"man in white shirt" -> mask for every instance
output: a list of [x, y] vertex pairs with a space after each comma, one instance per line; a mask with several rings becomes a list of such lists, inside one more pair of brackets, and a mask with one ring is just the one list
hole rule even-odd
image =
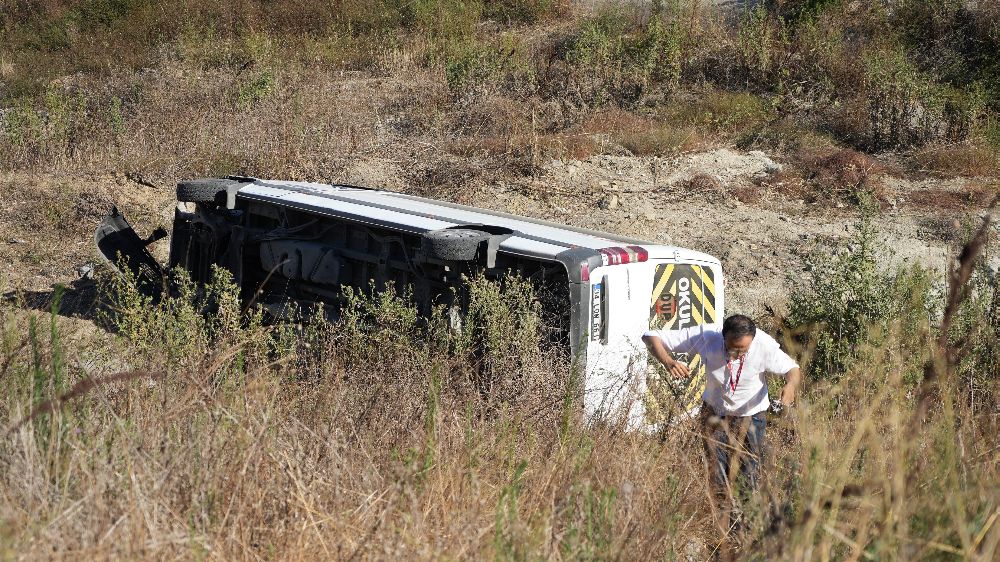
[[[758, 330], [752, 319], [743, 315], [734, 315], [724, 320], [721, 330], [715, 325], [703, 325], [677, 330], [649, 330], [642, 336], [652, 355], [676, 378], [690, 377], [687, 365], [673, 358], [672, 353], [700, 354], [706, 369], [706, 386], [703, 396], [702, 417], [705, 424], [705, 443], [710, 467], [714, 492], [730, 502], [734, 499], [733, 482], [737, 469], [743, 476], [750, 492], [757, 488], [759, 468], [765, 445], [766, 412], [770, 408], [779, 411], [794, 402], [796, 390], [801, 380], [801, 372], [796, 362], [784, 352], [772, 337]], [[786, 380], [779, 399], [772, 404], [768, 396], [767, 373], [783, 376]], [[727, 521], [729, 513], [723, 513]]]

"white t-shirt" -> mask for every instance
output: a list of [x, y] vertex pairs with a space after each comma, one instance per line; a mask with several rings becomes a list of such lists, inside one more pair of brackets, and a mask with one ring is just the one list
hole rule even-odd
[[[771, 373], [783, 376], [799, 365], [782, 350], [777, 342], [769, 335], [758, 329], [742, 361], [738, 359], [727, 362], [723, 336], [717, 325], [702, 325], [676, 330], [649, 330], [645, 335], [658, 336], [670, 352], [700, 354], [705, 365], [707, 384], [702, 398], [718, 415], [733, 416], [749, 416], [768, 409], [769, 401], [766, 374]], [[745, 362], [741, 370], [741, 362]]]

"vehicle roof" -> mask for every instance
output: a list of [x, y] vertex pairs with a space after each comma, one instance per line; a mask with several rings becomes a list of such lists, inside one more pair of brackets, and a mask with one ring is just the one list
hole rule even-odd
[[298, 209], [305, 211], [418, 234], [433, 230], [470, 225], [493, 225], [511, 229], [516, 233], [502, 242], [499, 249], [518, 254], [549, 259], [568, 249], [581, 248], [598, 249], [626, 245], [638, 245], [646, 249], [652, 257], [677, 257], [684, 259], [717, 262], [715, 258], [698, 252], [602, 232], [536, 219], [395, 192], [347, 185], [333, 185], [305, 182], [254, 179], [246, 178], [250, 183], [238, 189], [238, 197]]

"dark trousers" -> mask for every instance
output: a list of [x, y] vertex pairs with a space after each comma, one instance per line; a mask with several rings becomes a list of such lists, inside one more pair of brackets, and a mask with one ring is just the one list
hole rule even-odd
[[766, 411], [746, 417], [728, 416], [722, 417], [715, 415], [710, 406], [705, 404], [701, 407], [705, 413], [702, 417], [706, 454], [714, 493], [731, 501], [735, 498], [748, 495], [758, 489], [760, 468], [765, 448]]

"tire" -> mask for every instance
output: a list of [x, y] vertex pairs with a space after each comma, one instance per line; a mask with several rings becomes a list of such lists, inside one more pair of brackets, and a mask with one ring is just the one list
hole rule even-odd
[[213, 203], [226, 204], [227, 188], [238, 183], [232, 180], [226, 179], [202, 178], [179, 183], [177, 184], [177, 200], [181, 202], [202, 203]]
[[423, 235], [423, 243], [425, 251], [429, 257], [445, 261], [470, 261], [475, 259], [479, 247], [481, 243], [489, 240], [491, 234], [479, 230], [467, 229], [443, 229], [428, 232]]

